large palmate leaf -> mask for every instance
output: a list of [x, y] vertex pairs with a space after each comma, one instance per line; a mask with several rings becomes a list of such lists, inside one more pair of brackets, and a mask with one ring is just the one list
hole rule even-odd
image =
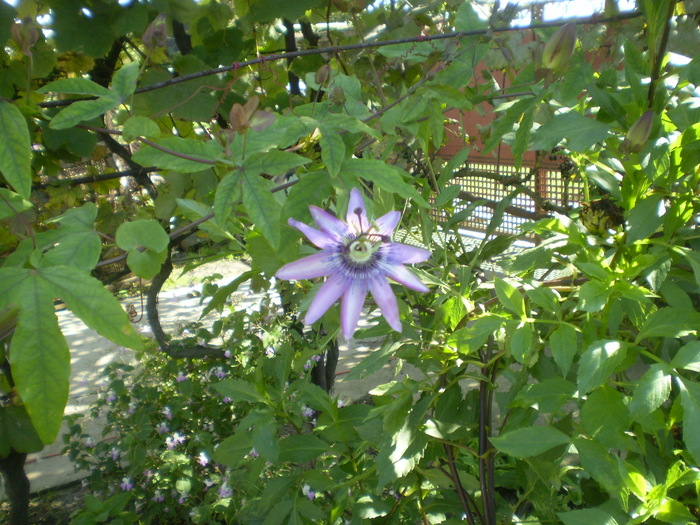
[[67, 399], [70, 373], [70, 353], [64, 337], [60, 331], [54, 308], [54, 298], [60, 297], [71, 310], [90, 327], [117, 344], [133, 348], [140, 348], [142, 344], [121, 306], [99, 281], [68, 265], [40, 269], [18, 268], [0, 268], [0, 309], [13, 305], [19, 308], [16, 328], [12, 338], [9, 355], [14, 382], [38, 436], [46, 445], [53, 442], [60, 428]]

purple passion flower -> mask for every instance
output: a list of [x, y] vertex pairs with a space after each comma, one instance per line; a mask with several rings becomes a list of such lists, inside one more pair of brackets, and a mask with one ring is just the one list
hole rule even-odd
[[276, 277], [285, 280], [310, 279], [327, 276], [326, 280], [314, 298], [304, 320], [307, 325], [312, 324], [320, 318], [334, 302], [342, 297], [341, 308], [341, 325], [345, 339], [350, 339], [356, 329], [367, 292], [369, 290], [388, 324], [396, 331], [402, 331], [397, 302], [387, 277], [413, 290], [425, 292], [429, 289], [411, 272], [402, 265], [426, 261], [430, 256], [430, 251], [405, 244], [392, 242], [391, 237], [401, 217], [400, 211], [392, 211], [373, 221], [367, 218], [365, 207], [360, 190], [352, 188], [345, 222], [315, 206], [309, 206], [311, 214], [320, 230], [291, 218], [287, 222], [301, 232], [322, 251], [285, 265], [276, 272]]

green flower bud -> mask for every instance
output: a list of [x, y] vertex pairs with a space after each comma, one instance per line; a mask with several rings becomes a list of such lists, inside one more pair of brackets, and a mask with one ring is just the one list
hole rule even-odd
[[652, 110], [648, 110], [640, 117], [636, 120], [629, 130], [619, 149], [621, 153], [626, 154], [640, 152], [649, 138], [653, 126], [654, 118], [654, 114]]
[[576, 46], [577, 36], [576, 25], [573, 23], [568, 23], [560, 28], [549, 40], [546, 44], [543, 51], [542, 62], [543, 67], [554, 71], [563, 69], [573, 55]]

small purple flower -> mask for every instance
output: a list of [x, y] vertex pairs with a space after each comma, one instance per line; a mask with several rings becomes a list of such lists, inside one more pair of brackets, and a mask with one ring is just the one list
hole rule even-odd
[[249, 455], [251, 458], [255, 458], [259, 457], [259, 455], [256, 450], [255, 448], [252, 448], [250, 452], [249, 451]]
[[186, 501], [189, 496], [190, 495], [186, 492], [183, 492], [178, 499], [178, 503], [182, 505]]
[[105, 399], [107, 403], [112, 403], [117, 399], [116, 394], [112, 391], [111, 390], [107, 392], [106, 399]]
[[169, 451], [170, 450], [176, 447], [176, 446], [185, 442], [187, 438], [183, 435], [176, 431], [172, 436], [168, 436], [166, 439], [166, 445]]
[[158, 434], [162, 434], [170, 431], [170, 429], [167, 423], [165, 422], [161, 422], [156, 425], [156, 430]]
[[226, 377], [227, 374], [221, 366], [219, 366], [214, 369], [214, 374], [218, 379], [222, 379]]
[[159, 489], [154, 492], [154, 495], [152, 499], [155, 502], [163, 502], [165, 499], [164, 495], [162, 493]]
[[142, 474], [147, 482], [152, 478], [154, 474], [152, 470], [150, 469], [143, 471]]
[[274, 357], [276, 354], [275, 350], [272, 346], [268, 346], [265, 351], [265, 354], [269, 357]]
[[320, 354], [316, 355], [313, 355], [311, 359], [317, 363], [319, 363], [322, 359], [322, 355]]
[[233, 491], [229, 486], [228, 483], [225, 479], [223, 483], [221, 486], [218, 491], [218, 494], [221, 499], [232, 497]]
[[128, 406], [127, 412], [128, 414], [132, 414], [136, 411], [137, 405], [138, 404], [134, 401], [131, 401]]
[[307, 360], [307, 362], [303, 365], [303, 369], [306, 371], [308, 371], [311, 366], [312, 365], [311, 360]]
[[425, 292], [429, 289], [403, 265], [425, 261], [430, 257], [430, 252], [424, 249], [404, 244], [392, 242], [391, 237], [401, 217], [400, 211], [392, 211], [373, 221], [367, 218], [362, 193], [355, 187], [351, 192], [345, 222], [316, 206], [308, 207], [320, 231], [290, 217], [288, 224], [298, 229], [322, 251], [285, 265], [277, 271], [276, 277], [285, 280], [312, 279], [324, 276], [328, 277], [314, 298], [303, 321], [308, 325], [318, 320], [336, 300], [341, 299], [341, 325], [345, 339], [350, 339], [355, 332], [367, 292], [371, 292], [385, 319], [394, 330], [401, 332], [401, 325], [396, 298], [387, 280], [389, 278], [413, 290]]
[[113, 461], [117, 461], [120, 457], [121, 455], [121, 451], [116, 447], [112, 447], [112, 449], [110, 451], [110, 455]]
[[187, 375], [182, 371], [179, 371], [178, 374], [175, 379], [179, 383], [184, 381], [187, 379]]
[[302, 417], [309, 418], [313, 417], [314, 413], [315, 413], [313, 409], [305, 405], [302, 409], [301, 413]]
[[232, 354], [230, 350], [226, 350], [224, 353], [224, 357], [228, 359], [230, 359], [232, 356]]
[[163, 408], [162, 413], [168, 420], [172, 420], [173, 416], [171, 409], [167, 406]]
[[84, 447], [90, 449], [95, 447], [95, 443], [94, 439], [90, 436], [86, 436], [83, 442]]
[[316, 494], [307, 483], [302, 488], [302, 494], [306, 496], [312, 502], [315, 498]]
[[128, 477], [123, 477], [121, 485], [120, 483], [120, 488], [124, 491], [130, 491], [133, 487], [134, 486], [130, 478]]
[[199, 453], [198, 458], [198, 462], [201, 466], [205, 466], [208, 465], [209, 461], [210, 461], [208, 455], [204, 452], [203, 451]]
[[224, 397], [222, 400], [223, 403], [228, 404], [232, 403], [232, 398], [228, 397]]

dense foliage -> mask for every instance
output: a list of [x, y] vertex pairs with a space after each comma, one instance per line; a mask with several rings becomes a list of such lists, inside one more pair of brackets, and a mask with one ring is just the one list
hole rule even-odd
[[[54, 315], [55, 298], [112, 342], [141, 351], [142, 364], [133, 370], [110, 369], [111, 393], [95, 407], [106, 414], [117, 442], [99, 442], [73, 422], [67, 443], [78, 464], [95, 469], [89, 485], [96, 493], [76, 523], [92, 523], [106, 518], [166, 524], [168, 516], [205, 523], [443, 523], [686, 524], [700, 520], [700, 324], [699, 185], [700, 138], [698, 1], [639, 0], [634, 12], [620, 13], [609, 0], [604, 14], [569, 25], [555, 21], [515, 30], [513, 7], [458, 0], [426, 2], [344, 0], [152, 1], [49, 0], [0, 6], [0, 339], [0, 467], [57, 439], [68, 393], [70, 354]], [[371, 391], [370, 402], [343, 406], [306, 370], [336, 347], [342, 317], [335, 306], [308, 328], [300, 323], [321, 281], [272, 279], [282, 266], [313, 252], [287, 219], [311, 223], [310, 204], [344, 217], [353, 187], [361, 189], [368, 215], [378, 218], [395, 209], [403, 213], [394, 238], [432, 251], [432, 257], [411, 269], [430, 289], [425, 294], [394, 285], [403, 331], [398, 334], [381, 318], [353, 336], [376, 341], [377, 350], [352, 373], [368, 375], [391, 360], [412, 365], [417, 372]], [[251, 269], [227, 286], [210, 286], [207, 310], [220, 310], [222, 319], [195, 338], [163, 333], [157, 317], [157, 293], [172, 269], [171, 252], [194, 241], [211, 253], [246, 257]], [[469, 155], [510, 151], [515, 165], [533, 168], [511, 177], [489, 176], [511, 192], [501, 202], [485, 202], [464, 191], [455, 177], [484, 177], [468, 168]], [[103, 285], [129, 271], [151, 282], [148, 313], [158, 344], [142, 342], [119, 304]], [[566, 181], [582, 185], [583, 202], [537, 197], [528, 180], [549, 155], [561, 160]], [[507, 256], [515, 236], [494, 235], [507, 212], [530, 218], [519, 233], [537, 241], [533, 248]], [[459, 225], [481, 204], [494, 210], [482, 242], [463, 243]], [[244, 282], [271, 295], [260, 313], [240, 311], [226, 300]], [[519, 209], [524, 196], [536, 200], [536, 211]], [[501, 272], [483, 270], [497, 256]]]

